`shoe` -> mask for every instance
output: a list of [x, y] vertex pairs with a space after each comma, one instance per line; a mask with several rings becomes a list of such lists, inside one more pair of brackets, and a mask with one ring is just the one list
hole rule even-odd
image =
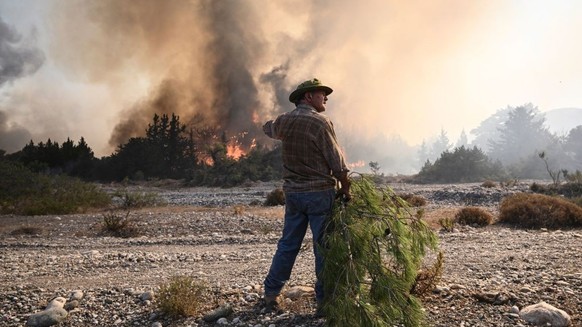
[[266, 295], [264, 296], [265, 306], [267, 310], [271, 310], [276, 309], [279, 307], [279, 296], [278, 294], [276, 295]]

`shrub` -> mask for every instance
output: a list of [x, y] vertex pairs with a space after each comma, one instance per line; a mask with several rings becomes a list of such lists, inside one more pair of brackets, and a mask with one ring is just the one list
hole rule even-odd
[[442, 229], [443, 230], [447, 232], [452, 232], [454, 228], [455, 222], [456, 221], [452, 218], [448, 217], [443, 217], [438, 220], [438, 222]]
[[284, 191], [280, 188], [279, 188], [270, 192], [267, 196], [266, 200], [264, 204], [266, 206], [270, 206], [285, 205], [285, 196]]
[[475, 207], [466, 207], [459, 210], [455, 216], [454, 221], [461, 225], [469, 225], [486, 226], [492, 223], [493, 219], [492, 214], [488, 212], [481, 208]]
[[492, 188], [496, 186], [496, 183], [495, 182], [490, 180], [488, 180], [484, 181], [481, 185], [482, 187], [487, 188]]
[[119, 190], [113, 193], [113, 198], [120, 202], [120, 206], [126, 209], [136, 208], [151, 207], [165, 205], [166, 201], [162, 198], [155, 192], [131, 192], [126, 189], [122, 190]]
[[466, 182], [473, 182], [491, 178], [499, 178], [505, 175], [502, 165], [498, 162], [494, 163], [478, 148], [469, 149], [462, 146], [454, 149], [452, 152], [448, 151], [443, 152], [439, 158], [433, 164], [427, 161], [415, 178], [415, 182], [428, 183], [441, 182], [445, 183]]
[[543, 228], [556, 229], [568, 227], [578, 227], [582, 226], [582, 208], [573, 203], [557, 197], [539, 194], [518, 193], [507, 197], [501, 201], [499, 222], [511, 224], [523, 228]]
[[200, 314], [205, 309], [211, 301], [211, 297], [206, 286], [201, 282], [196, 280], [192, 277], [188, 276], [173, 276], [168, 283], [161, 284], [156, 300], [157, 306], [162, 312], [171, 316], [194, 316]]
[[400, 194], [398, 196], [408, 203], [407, 204], [413, 207], [418, 207], [425, 206], [427, 203], [427, 199], [422, 196], [417, 195], [413, 194]]
[[439, 251], [436, 260], [433, 265], [429, 268], [420, 270], [417, 276], [414, 284], [411, 290], [411, 293], [418, 296], [422, 296], [425, 295], [434, 289], [435, 289], [442, 276], [442, 274], [444, 267], [444, 255], [442, 251]]
[[139, 236], [139, 231], [136, 225], [135, 226], [135, 221], [129, 218], [130, 213], [129, 209], [125, 215], [121, 215], [112, 211], [103, 215], [102, 230], [105, 234], [110, 235], [117, 237], [121, 237], [126, 238]]
[[9, 213], [29, 215], [62, 214], [83, 212], [91, 208], [107, 207], [111, 202], [111, 197], [101, 190], [94, 184], [84, 182], [78, 179], [65, 176], [51, 176], [32, 172], [20, 164], [0, 159], [0, 197], [1, 201], [0, 206], [1, 213]]

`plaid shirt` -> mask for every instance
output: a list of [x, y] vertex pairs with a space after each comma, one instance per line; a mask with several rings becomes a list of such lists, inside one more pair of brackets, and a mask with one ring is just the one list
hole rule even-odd
[[321, 191], [336, 187], [336, 181], [332, 174], [344, 171], [348, 171], [344, 156], [337, 141], [332, 122], [324, 115], [317, 112], [313, 107], [301, 103], [295, 110], [281, 115], [274, 120], [266, 123], [263, 129], [268, 136], [282, 141], [283, 176], [284, 180], [283, 190], [287, 192], [298, 192]]

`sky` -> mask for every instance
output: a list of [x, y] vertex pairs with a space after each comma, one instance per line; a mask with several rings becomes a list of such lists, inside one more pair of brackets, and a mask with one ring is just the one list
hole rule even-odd
[[445, 0], [423, 1], [370, 0], [362, 1], [336, 0], [282, 0], [276, 1], [248, 0], [142, 0], [1, 0], [0, 5], [0, 147], [10, 152], [17, 151], [30, 141], [64, 141], [68, 137], [75, 141], [83, 136], [98, 157], [109, 155], [130, 137], [142, 135], [154, 113], [178, 113], [183, 121], [200, 126], [211, 126], [235, 136], [261, 139], [260, 128], [263, 122], [293, 108], [286, 98], [299, 82], [316, 77], [335, 90], [329, 97], [326, 114], [333, 120], [338, 136], [343, 140], [369, 142], [380, 137], [395, 138], [415, 147], [445, 131], [453, 143], [464, 129], [467, 134], [499, 109], [531, 103], [542, 112], [559, 108], [582, 108], [582, 9], [582, 2], [574, 0], [537, 1], [533, 0]]

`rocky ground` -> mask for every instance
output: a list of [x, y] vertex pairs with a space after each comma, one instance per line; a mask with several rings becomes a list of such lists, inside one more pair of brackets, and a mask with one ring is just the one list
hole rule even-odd
[[[56, 297], [65, 297], [68, 316], [59, 326], [272, 326], [318, 326], [325, 321], [314, 316], [314, 304], [310, 297], [284, 303], [280, 312], [266, 312], [260, 300], [262, 281], [268, 269], [282, 226], [283, 208], [252, 205], [263, 201], [276, 184], [260, 184], [241, 188], [225, 189], [198, 188], [180, 189], [159, 188], [154, 190], [168, 202], [168, 206], [135, 210], [131, 212], [141, 236], [130, 238], [102, 237], [99, 227], [106, 213], [32, 217], [0, 216], [0, 326], [24, 326], [31, 314], [41, 311]], [[582, 326], [582, 230], [522, 230], [493, 225], [485, 228], [463, 227], [452, 232], [439, 232], [440, 246], [445, 256], [445, 268], [440, 285], [423, 300], [430, 326], [529, 326], [517, 313], [525, 306], [544, 301], [570, 314], [574, 326]], [[397, 192], [418, 194], [428, 199], [425, 218], [436, 228], [438, 217], [453, 216], [458, 208], [468, 205], [482, 206], [497, 215], [499, 201], [507, 194], [527, 190], [527, 183], [506, 187], [484, 188], [477, 184], [417, 186], [405, 184], [392, 185]], [[206, 323], [201, 317], [173, 318], [162, 315], [157, 309], [155, 299], [158, 287], [172, 276], [193, 276], [211, 288], [215, 298], [207, 304], [207, 311], [228, 303], [234, 312], [217, 322]], [[288, 286], [312, 286], [314, 281], [312, 249], [308, 235]]]

